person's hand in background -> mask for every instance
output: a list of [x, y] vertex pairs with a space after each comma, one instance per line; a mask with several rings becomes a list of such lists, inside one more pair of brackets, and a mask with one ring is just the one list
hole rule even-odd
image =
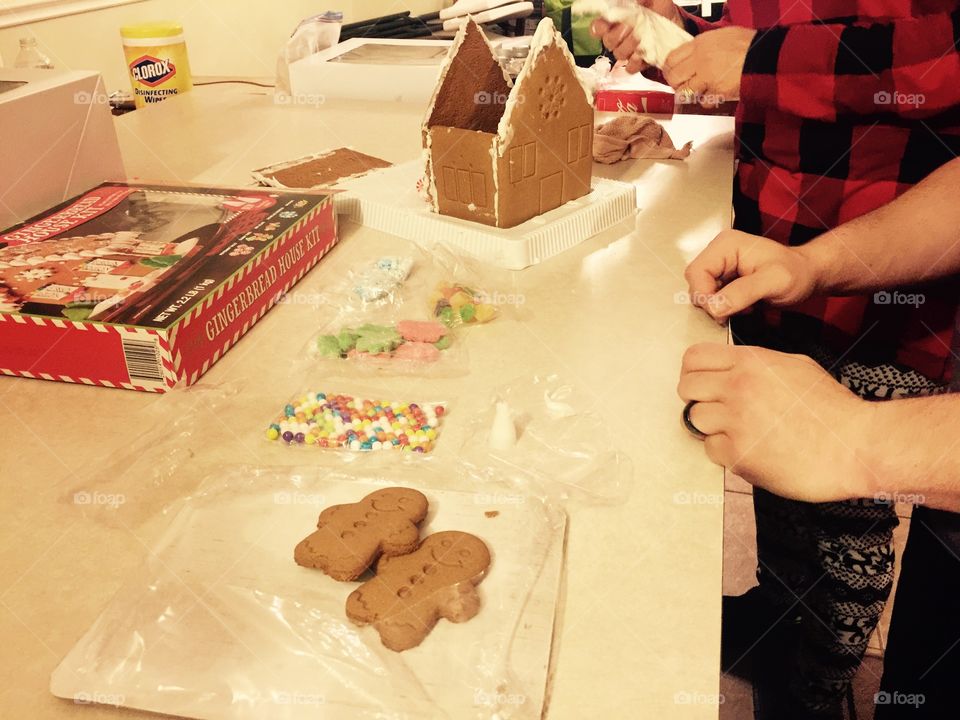
[[674, 89], [687, 91], [695, 102], [705, 107], [715, 107], [724, 102], [739, 99], [742, 71], [747, 52], [756, 33], [755, 29], [731, 26], [700, 33], [689, 42], [675, 49], [668, 57], [662, 70], [665, 79]]
[[[637, 48], [637, 41], [630, 26], [622, 23], [611, 23], [602, 19], [596, 19], [591, 26], [591, 33], [602, 40], [604, 46], [608, 48], [617, 60], [627, 61], [626, 70], [631, 73], [637, 73], [649, 67], [636, 52]], [[672, 0], [637, 0], [638, 5], [646, 7], [670, 20], [683, 29], [683, 20], [677, 7]]]
[[790, 306], [805, 300], [817, 291], [819, 270], [802, 246], [790, 247], [769, 239], [733, 230], [727, 230], [720, 233], [685, 269], [691, 302], [703, 309], [719, 322], [724, 322], [731, 316], [748, 309], [761, 300], [776, 306]]

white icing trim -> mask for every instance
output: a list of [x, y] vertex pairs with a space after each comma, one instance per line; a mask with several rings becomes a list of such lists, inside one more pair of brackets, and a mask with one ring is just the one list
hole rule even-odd
[[529, 55], [520, 72], [505, 105], [504, 112], [498, 125], [498, 137], [506, 142], [509, 137], [509, 131], [518, 93], [516, 89], [520, 87], [532, 73], [539, 57], [545, 49], [551, 46], [557, 46], [568, 61], [571, 77], [584, 94], [585, 101], [592, 107], [593, 101], [592, 95], [581, 81], [579, 75], [575, 70], [575, 61], [560, 33], [556, 31], [551, 18], [545, 17], [539, 23], [531, 42]]

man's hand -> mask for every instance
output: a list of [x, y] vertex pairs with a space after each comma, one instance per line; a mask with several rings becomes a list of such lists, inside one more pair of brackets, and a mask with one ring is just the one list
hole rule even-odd
[[675, 89], [689, 89], [696, 101], [706, 107], [716, 107], [723, 102], [739, 99], [742, 70], [747, 52], [757, 30], [734, 26], [721, 28], [699, 34], [692, 40], [674, 50], [668, 57], [662, 70], [665, 80]]
[[789, 247], [768, 239], [729, 229], [720, 233], [686, 268], [685, 274], [692, 303], [704, 309], [719, 322], [724, 322], [732, 315], [748, 309], [762, 299], [776, 306], [789, 306], [805, 300], [817, 290], [819, 270], [803, 247]]
[[[627, 61], [626, 70], [631, 73], [637, 73], [649, 67], [636, 52], [637, 48], [637, 41], [630, 26], [622, 23], [611, 23], [602, 19], [596, 19], [591, 26], [591, 33], [596, 37], [601, 38], [603, 43], [613, 54], [617, 60]], [[683, 21], [678, 9], [672, 0], [637, 0], [637, 5], [644, 6], [670, 20], [683, 29]]]
[[684, 355], [678, 392], [683, 401], [696, 401], [689, 414], [693, 425], [707, 436], [704, 441], [708, 458], [757, 485], [785, 497], [812, 502], [833, 501], [873, 495], [874, 479], [863, 459], [873, 408], [842, 386], [813, 361], [802, 355], [790, 355], [755, 347], [707, 343], [691, 346]]

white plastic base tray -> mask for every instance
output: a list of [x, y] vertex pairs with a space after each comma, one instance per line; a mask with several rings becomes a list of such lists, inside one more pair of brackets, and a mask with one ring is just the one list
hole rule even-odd
[[224, 472], [210, 491], [208, 484], [185, 506], [138, 575], [126, 583], [95, 623], [51, 675], [51, 692], [58, 697], [111, 704], [189, 718], [357, 719], [392, 718], [540, 718], [543, 711], [561, 569], [565, 520], [530, 497], [435, 490], [420, 484], [431, 505], [420, 536], [451, 528], [472, 533], [486, 541], [494, 560], [478, 589], [483, 603], [478, 616], [460, 625], [441, 620], [419, 647], [397, 654], [383, 647], [374, 628], [353, 626], [345, 617], [344, 602], [358, 582], [336, 582], [319, 571], [302, 568], [293, 562], [293, 546], [314, 529], [320, 510], [332, 504], [356, 501], [379, 486], [344, 476], [324, 478], [325, 471], [313, 469], [297, 475], [286, 472]]
[[587, 195], [509, 229], [502, 229], [434, 213], [417, 190], [417, 184], [423, 174], [423, 162], [415, 161], [370, 173], [360, 178], [343, 182], [340, 186], [346, 191], [336, 196], [338, 212], [361, 224], [407, 239], [427, 243], [441, 242], [450, 244], [485, 262], [515, 271], [539, 263], [580, 243], [635, 214], [636, 210], [636, 191], [634, 185], [593, 177], [593, 190]]

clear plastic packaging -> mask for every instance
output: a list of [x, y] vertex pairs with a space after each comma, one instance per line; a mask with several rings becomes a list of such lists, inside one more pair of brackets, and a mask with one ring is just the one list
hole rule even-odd
[[342, 26], [343, 14], [338, 11], [330, 11], [306, 18], [298, 25], [279, 53], [277, 64], [275, 90], [278, 99], [290, 97], [289, 66], [293, 63], [334, 46], [338, 43]]
[[[52, 675], [51, 691], [58, 696], [186, 717], [288, 720], [303, 718], [539, 718], [543, 712], [562, 564], [566, 517], [535, 498], [464, 473], [405, 468], [383, 475], [349, 475], [311, 466], [298, 468], [218, 468], [183, 502], [171, 526]], [[337, 581], [293, 562], [293, 547], [315, 528], [319, 512], [328, 505], [351, 502], [384, 485], [414, 486], [428, 497], [431, 506], [420, 535], [454, 529], [475, 534], [488, 544], [493, 560], [479, 588], [481, 611], [471, 620], [456, 624], [441, 620], [420, 646], [398, 654], [383, 647], [374, 628], [353, 626], [344, 613], [345, 600], [358, 583]]]
[[317, 371], [326, 377], [348, 373], [355, 374], [452, 376], [466, 374], [469, 370], [467, 349], [459, 334], [440, 323], [432, 320], [403, 319], [395, 323], [383, 324], [367, 321], [343, 325], [333, 324], [310, 339], [305, 353], [317, 364]]
[[633, 471], [631, 461], [609, 440], [616, 435], [596, 413], [592, 412], [593, 402], [556, 375], [535, 375], [517, 379], [494, 390], [485, 408], [476, 413], [461, 452], [461, 457], [477, 471], [490, 477], [509, 476], [522, 483], [536, 494], [560, 505], [576, 502], [591, 504], [624, 503], [631, 490]]
[[291, 397], [266, 426], [265, 434], [268, 441], [292, 447], [367, 452], [392, 450], [405, 453], [424, 454], [431, 452], [438, 439], [447, 410], [447, 404], [443, 402], [420, 402], [356, 396], [310, 389]]

